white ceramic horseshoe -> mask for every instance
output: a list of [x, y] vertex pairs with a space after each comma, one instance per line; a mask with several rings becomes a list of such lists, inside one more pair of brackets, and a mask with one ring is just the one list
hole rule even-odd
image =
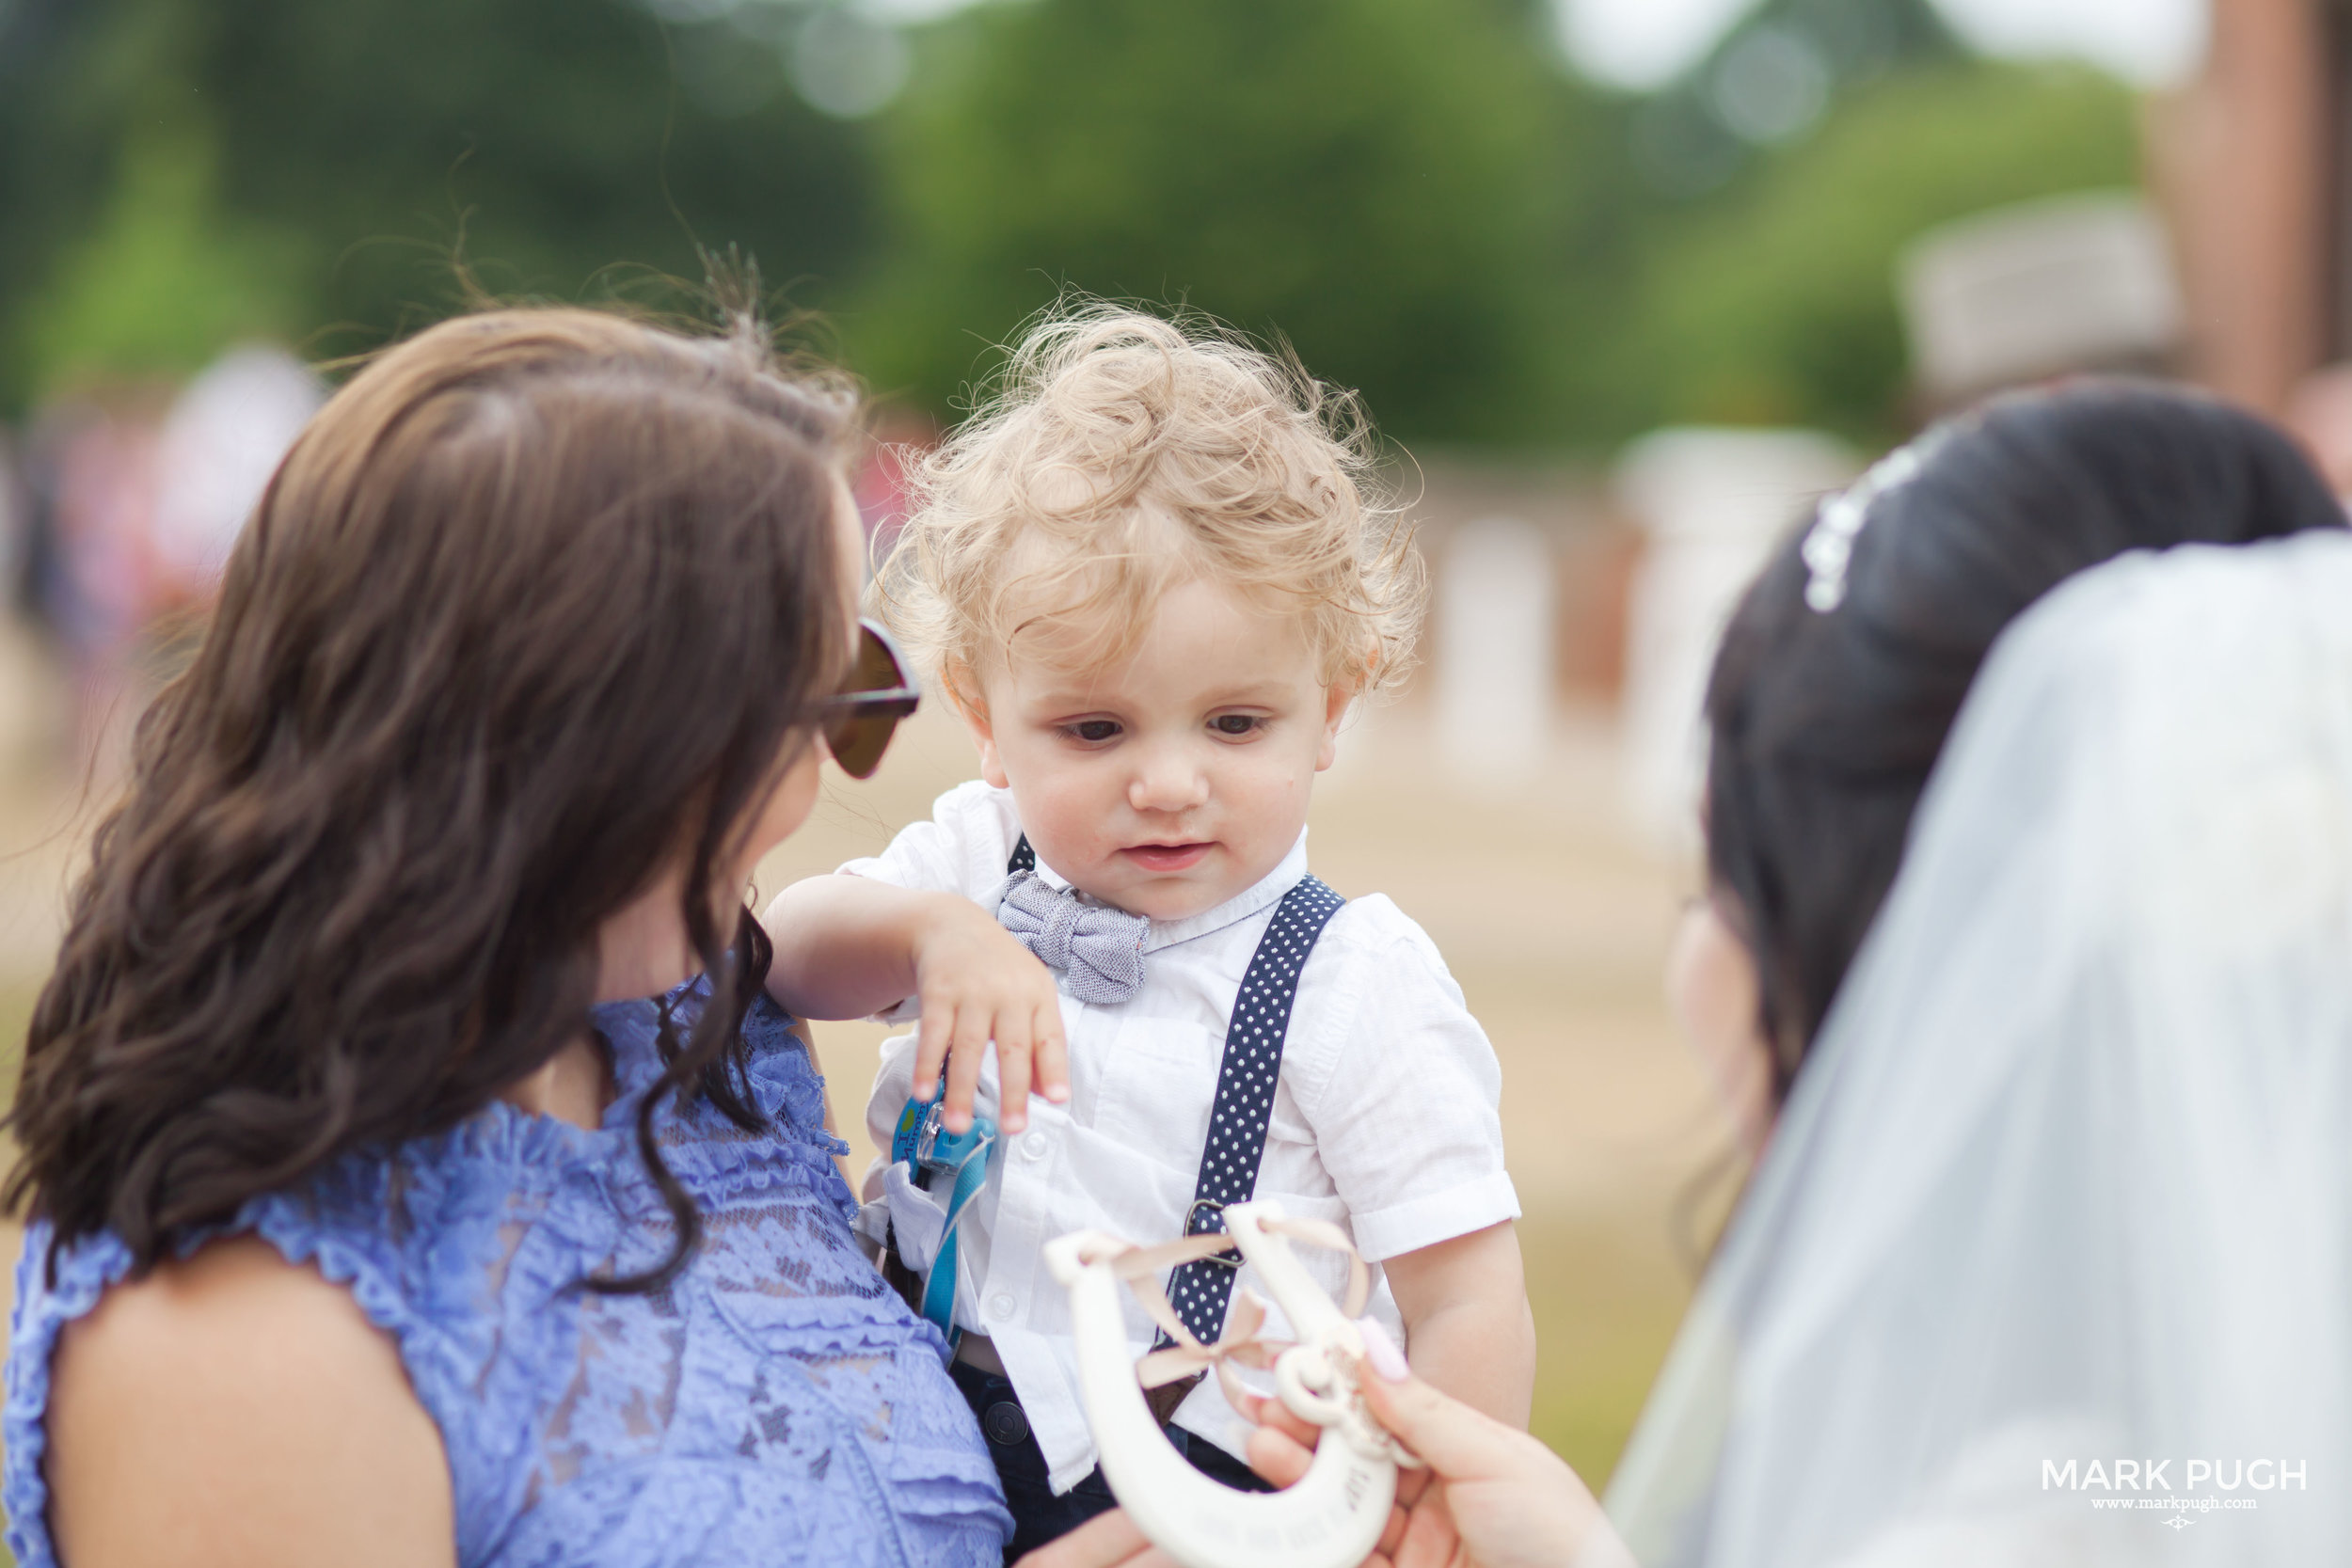
[[1224, 1210], [1227, 1229], [1287, 1317], [1299, 1341], [1276, 1363], [1277, 1389], [1287, 1407], [1327, 1430], [1307, 1474], [1290, 1487], [1271, 1494], [1240, 1493], [1200, 1473], [1168, 1443], [1147, 1405], [1129, 1344], [1114, 1260], [1131, 1247], [1097, 1231], [1060, 1237], [1044, 1249], [1048, 1268], [1070, 1293], [1083, 1403], [1111, 1490], [1147, 1538], [1187, 1568], [1355, 1568], [1375, 1546], [1390, 1516], [1396, 1484], [1397, 1449], [1358, 1405], [1352, 1370], [1362, 1352], [1361, 1334], [1263, 1221], [1282, 1217], [1278, 1205], [1259, 1201]]

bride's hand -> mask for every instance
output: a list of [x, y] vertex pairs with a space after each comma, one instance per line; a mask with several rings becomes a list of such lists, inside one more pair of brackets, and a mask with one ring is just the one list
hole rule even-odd
[[[1386, 1380], [1367, 1365], [1361, 1387], [1369, 1409], [1428, 1467], [1399, 1472], [1398, 1509], [1373, 1561], [1399, 1568], [1442, 1568], [1458, 1560], [1457, 1547], [1476, 1568], [1633, 1568], [1633, 1560], [1608, 1524], [1592, 1494], [1571, 1469], [1538, 1440], [1452, 1400], [1417, 1379]], [[1272, 1399], [1257, 1414], [1262, 1425], [1249, 1443], [1249, 1461], [1261, 1473], [1279, 1481], [1304, 1473], [1316, 1433]]]

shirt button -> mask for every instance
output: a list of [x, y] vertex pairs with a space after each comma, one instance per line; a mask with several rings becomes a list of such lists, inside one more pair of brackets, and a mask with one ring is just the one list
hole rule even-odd
[[1050, 1148], [1049, 1140], [1043, 1132], [1032, 1131], [1022, 1141], [1022, 1151], [1028, 1160], [1037, 1161], [1044, 1159], [1048, 1154]]
[[989, 1305], [991, 1317], [1000, 1322], [1010, 1319], [1015, 1312], [1018, 1305], [1014, 1297], [1009, 1293], [1001, 1292], [993, 1297]]

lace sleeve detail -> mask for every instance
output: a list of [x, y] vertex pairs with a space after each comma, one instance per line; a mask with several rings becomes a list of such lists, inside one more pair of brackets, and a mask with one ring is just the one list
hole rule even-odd
[[[394, 1339], [418, 1398], [441, 1432], [450, 1465], [460, 1561], [474, 1561], [527, 1502], [516, 1455], [527, 1449], [547, 1370], [568, 1357], [577, 1339], [578, 1218], [558, 1237], [541, 1224], [567, 1185], [577, 1185], [585, 1134], [562, 1123], [497, 1107], [442, 1136], [409, 1144], [391, 1155], [347, 1157], [298, 1188], [263, 1196], [249, 1204], [239, 1220], [292, 1262], [313, 1264], [326, 1279], [348, 1289], [369, 1321]], [[567, 1217], [597, 1215], [597, 1207], [574, 1203]]]
[[[945, 1342], [900, 1302], [858, 1251], [848, 1225], [855, 1206], [833, 1159], [843, 1145], [823, 1130], [823, 1084], [783, 1011], [763, 999], [747, 1021], [746, 1087], [770, 1126], [747, 1132], [701, 1101], [659, 1109], [654, 1135], [702, 1214], [704, 1235], [686, 1270], [661, 1291], [603, 1295], [582, 1282], [646, 1269], [669, 1253], [672, 1222], [636, 1151], [632, 1095], [660, 1074], [654, 1001], [598, 1009], [623, 1092], [599, 1129], [582, 1129], [496, 1101], [447, 1132], [350, 1154], [289, 1189], [254, 1200], [228, 1230], [256, 1232], [291, 1262], [315, 1266], [394, 1340], [417, 1398], [442, 1433], [452, 1478], [457, 1561], [469, 1568], [680, 1568], [706, 1560], [993, 1568], [1010, 1528], [985, 1444], [944, 1368]], [[46, 1231], [36, 1227], [21, 1269], [0, 1472], [19, 1563], [54, 1568], [41, 1472], [51, 1347], [61, 1325], [87, 1312], [130, 1267], [126, 1249], [103, 1236], [61, 1255], [54, 1284], [42, 1275]]]
[[[461, 1542], [492, 1523], [503, 1505], [493, 1478], [513, 1467], [496, 1461], [528, 1414], [485, 1399], [484, 1373], [513, 1348], [502, 1344], [498, 1318], [473, 1310], [472, 1291], [421, 1290], [438, 1266], [469, 1283], [502, 1274], [508, 1262], [498, 1251], [519, 1237], [510, 1225], [466, 1226], [409, 1161], [355, 1156], [337, 1163], [300, 1187], [253, 1199], [231, 1225], [189, 1239], [179, 1251], [183, 1259], [222, 1235], [258, 1234], [291, 1264], [314, 1266], [325, 1278], [348, 1290], [371, 1323], [393, 1338], [417, 1397], [440, 1428], [449, 1454]], [[30, 1229], [20, 1267], [7, 1377], [5, 1481], [0, 1492], [9, 1520], [8, 1542], [20, 1566], [56, 1562], [46, 1527], [45, 1428], [54, 1351], [61, 1329], [93, 1310], [103, 1292], [129, 1275], [129, 1249], [106, 1232], [60, 1253], [53, 1284], [45, 1275], [49, 1228]], [[418, 1224], [418, 1199], [441, 1212]], [[486, 1125], [452, 1139], [481, 1142]], [[509, 1121], [508, 1132], [536, 1131]]]
[[46, 1528], [45, 1421], [55, 1345], [61, 1328], [91, 1311], [103, 1292], [128, 1274], [132, 1259], [128, 1249], [110, 1234], [98, 1235], [57, 1254], [54, 1279], [50, 1277], [51, 1228], [43, 1222], [28, 1227], [18, 1265], [6, 1379], [5, 1417], [0, 1418], [0, 1439], [5, 1441], [5, 1460], [0, 1462], [0, 1500], [8, 1518], [7, 1544], [20, 1568], [55, 1568], [56, 1559]]
[[848, 1225], [854, 1220], [858, 1206], [834, 1160], [850, 1152], [847, 1142], [825, 1130], [824, 1080], [817, 1071], [789, 1015], [762, 992], [747, 1015], [743, 1026], [753, 1102], [771, 1121], [769, 1131], [755, 1134], [742, 1132], [707, 1105], [696, 1105], [686, 1117], [694, 1140], [668, 1151], [694, 1167], [700, 1180], [691, 1182], [715, 1198], [804, 1183]]

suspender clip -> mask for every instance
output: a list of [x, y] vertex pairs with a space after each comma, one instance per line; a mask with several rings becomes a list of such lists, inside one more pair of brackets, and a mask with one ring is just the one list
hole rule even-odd
[[[1205, 1197], [1197, 1197], [1187, 1208], [1183, 1233], [1187, 1236], [1225, 1232], [1222, 1212], [1225, 1205], [1220, 1201]], [[1244, 1264], [1238, 1250], [1230, 1250], [1197, 1261], [1237, 1272]], [[1204, 1224], [1200, 1216], [1204, 1210], [1209, 1212], [1209, 1219]]]

